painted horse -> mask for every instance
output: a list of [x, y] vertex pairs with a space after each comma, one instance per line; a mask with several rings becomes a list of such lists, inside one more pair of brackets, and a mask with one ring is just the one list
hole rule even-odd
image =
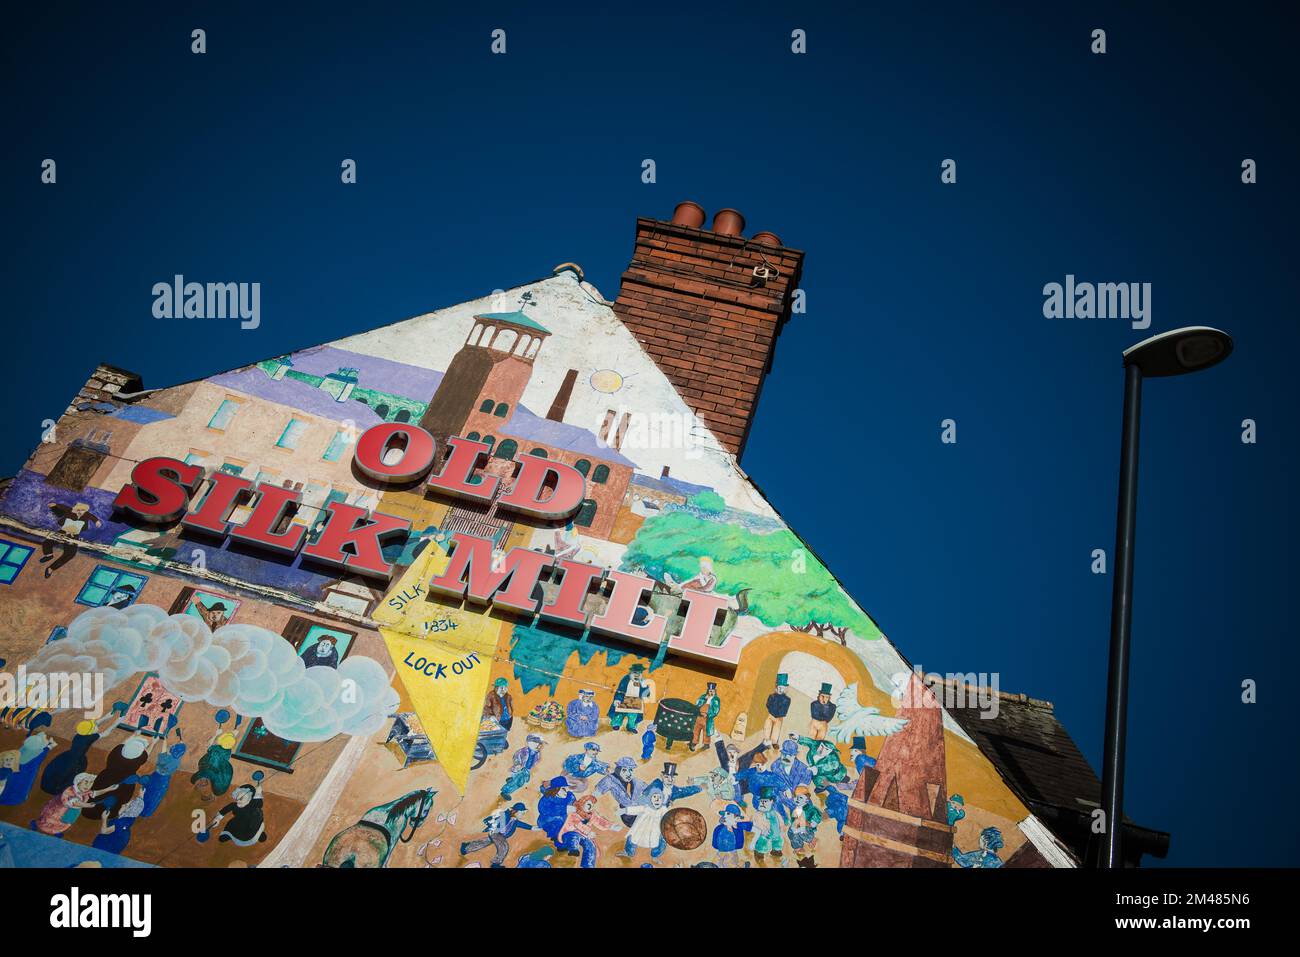
[[431, 787], [410, 792], [392, 802], [372, 808], [364, 814], [359, 822], [337, 832], [326, 848], [321, 866], [336, 868], [380, 868], [385, 867], [397, 843], [408, 843], [431, 811], [436, 790]]

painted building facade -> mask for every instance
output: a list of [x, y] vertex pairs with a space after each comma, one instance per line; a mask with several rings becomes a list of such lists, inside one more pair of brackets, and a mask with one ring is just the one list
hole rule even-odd
[[[1076, 862], [1039, 822], [876, 626], [754, 488], [735, 463], [778, 332], [788, 318], [803, 255], [763, 236], [643, 219], [619, 301], [609, 304], [571, 263], [528, 285], [180, 386], [145, 391], [122, 370], [101, 367], [0, 497], [0, 656], [12, 695], [0, 721], [0, 863], [49, 866], [94, 861], [107, 866], [926, 867], [1071, 866]], [[687, 589], [726, 597], [718, 633], [740, 649], [736, 667], [707, 665], [650, 648], [431, 596], [426, 583], [446, 569], [456, 533], [643, 576], [653, 583], [647, 609], [678, 601]], [[133, 525], [112, 503], [138, 463], [161, 455], [203, 468], [197, 506], [220, 471], [299, 493], [292, 521], [313, 541], [332, 502], [358, 505], [410, 520], [410, 532], [383, 551], [394, 572], [386, 584], [169, 527]], [[586, 481], [581, 508], [560, 524], [367, 480], [351, 464], [356, 437], [379, 422], [417, 423], [439, 442], [465, 436], [490, 447], [484, 470], [509, 484], [518, 460], [531, 454], [574, 467]], [[103, 715], [91, 716], [52, 693], [56, 675], [103, 675]], [[239, 525], [255, 502], [238, 501], [228, 519]], [[608, 598], [598, 590], [585, 600], [597, 612]]]

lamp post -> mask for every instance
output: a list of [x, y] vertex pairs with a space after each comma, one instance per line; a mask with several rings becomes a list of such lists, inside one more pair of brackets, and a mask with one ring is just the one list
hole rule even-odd
[[1193, 326], [1162, 333], [1134, 345], [1124, 352], [1125, 384], [1110, 637], [1102, 787], [1102, 804], [1105, 816], [1105, 842], [1098, 866], [1108, 869], [1122, 867], [1121, 845], [1124, 766], [1133, 580], [1133, 553], [1136, 517], [1141, 389], [1144, 378], [1174, 376], [1206, 369], [1224, 360], [1232, 351], [1234, 341], [1225, 332], [1209, 327]]

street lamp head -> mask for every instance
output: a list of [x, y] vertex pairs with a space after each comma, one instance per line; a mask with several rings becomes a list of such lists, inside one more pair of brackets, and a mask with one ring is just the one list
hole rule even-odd
[[1124, 366], [1137, 365], [1144, 377], [1175, 376], [1206, 369], [1226, 359], [1233, 349], [1233, 340], [1227, 333], [1211, 327], [1191, 326], [1162, 333], [1135, 344], [1123, 352]]

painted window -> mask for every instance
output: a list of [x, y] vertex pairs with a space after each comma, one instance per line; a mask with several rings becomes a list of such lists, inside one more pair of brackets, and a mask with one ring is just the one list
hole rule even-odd
[[334, 462], [339, 461], [350, 444], [348, 433], [339, 430], [335, 434], [322, 457], [326, 461]]
[[307, 422], [291, 418], [276, 444], [277, 447], [292, 450], [297, 448], [298, 443], [309, 427]]
[[495, 436], [487, 435], [482, 438], [482, 442], [486, 444], [488, 447], [489, 452], [491, 452], [496, 442]]
[[480, 406], [480, 412], [491, 413], [494, 407], [494, 401], [486, 398]]
[[235, 463], [227, 462], [220, 467], [220, 471], [237, 476], [242, 475], [243, 470], [243, 466]]
[[406, 423], [410, 421], [411, 417], [410, 411], [406, 409], [400, 409], [396, 414], [393, 421], [400, 423]]
[[239, 408], [240, 403], [234, 400], [226, 399], [221, 402], [208, 424], [208, 428], [219, 430], [226, 430]]
[[591, 526], [595, 518], [597, 511], [597, 503], [591, 499], [584, 499], [580, 508], [574, 518], [574, 522], [575, 526], [586, 528]]
[[472, 431], [465, 437], [472, 441], [479, 441], [481, 438], [481, 434], [476, 431]]
[[596, 467], [591, 477], [593, 482], [599, 484], [607, 483], [610, 473], [608, 466], [601, 464]]
[[504, 403], [498, 403], [495, 408], [494, 415], [495, 417], [504, 418], [508, 414], [509, 408], [508, 404]]
[[124, 608], [134, 603], [147, 580], [146, 576], [118, 570], [108, 566], [98, 565], [82, 587], [75, 600], [77, 603], [94, 607], [107, 606], [117, 608]]
[[538, 447], [531, 450], [528, 454], [534, 456], [544, 458], [549, 458], [548, 454], [545, 449]]
[[495, 453], [495, 457], [508, 460], [513, 459], [517, 452], [518, 448], [517, 444], [513, 439], [508, 439], [501, 442], [497, 448]]
[[588, 460], [580, 459], [574, 465], [575, 469], [581, 473], [585, 477], [588, 475], [591, 468], [591, 464]]
[[33, 548], [4, 540], [0, 540], [0, 584], [9, 584], [13, 582], [33, 552]]

